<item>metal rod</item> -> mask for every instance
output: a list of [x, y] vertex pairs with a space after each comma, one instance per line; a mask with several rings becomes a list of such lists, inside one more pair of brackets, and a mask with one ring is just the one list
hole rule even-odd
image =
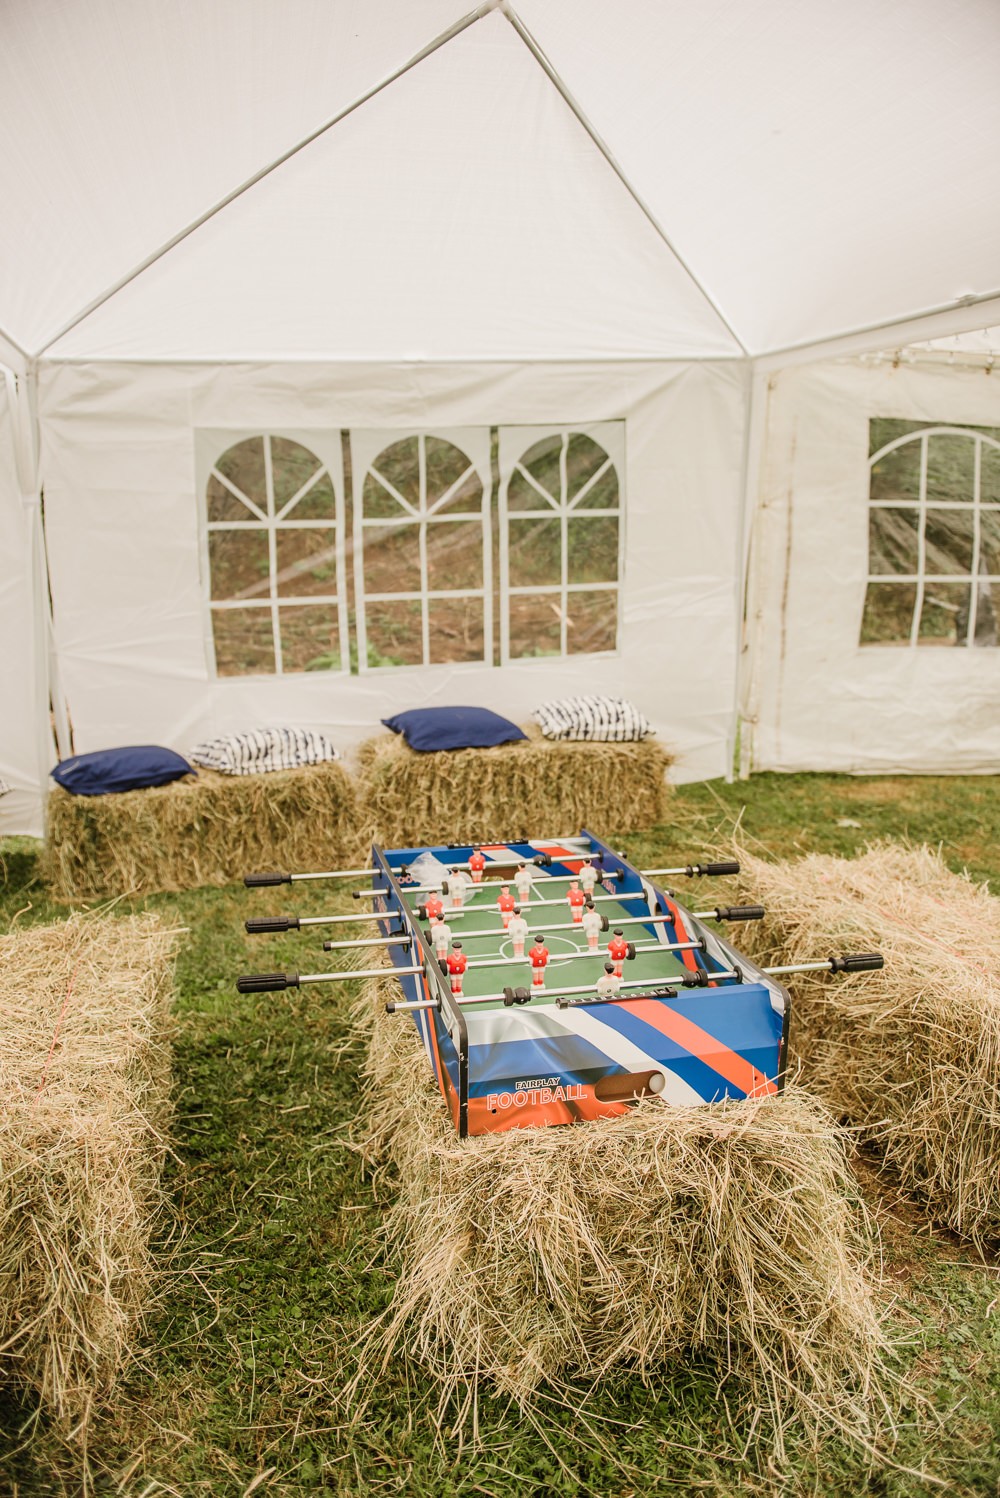
[[[559, 876], [544, 874], [538, 876], [534, 883], [539, 889], [558, 883], [568, 883], [579, 879], [579, 873]], [[478, 883], [471, 881], [467, 887], [473, 891], [488, 887], [497, 888], [503, 885], [513, 886], [516, 882], [511, 878], [482, 879]], [[411, 885], [404, 882], [400, 886], [404, 894], [440, 893], [440, 884]], [[356, 892], [356, 898], [364, 898], [376, 892], [363, 890]], [[618, 875], [616, 870], [605, 877], [617, 879]], [[598, 883], [603, 882], [603, 877], [598, 870]], [[447, 882], [446, 877], [440, 882]]]
[[364, 947], [400, 945], [411, 945], [412, 939], [409, 934], [400, 933], [393, 936], [373, 937], [358, 939], [338, 941], [328, 941], [323, 943], [323, 950], [328, 951]]
[[381, 877], [380, 871], [369, 868], [364, 869], [290, 874], [289, 878], [291, 882], [371, 877], [373, 874]]
[[371, 977], [391, 977], [424, 975], [423, 966], [416, 966], [405, 968], [383, 967], [365, 970], [348, 970], [340, 972], [298, 975], [298, 986], [308, 983], [330, 982]]
[[[531, 989], [531, 999], [553, 997], [596, 992], [593, 983], [570, 987], [546, 988]], [[679, 986], [682, 980], [679, 976], [675, 981], [648, 979], [625, 980], [620, 984], [620, 988], [639, 988], [660, 990]], [[471, 997], [456, 997], [456, 1002], [463, 1007], [469, 1007], [503, 1001], [505, 995], [500, 993]], [[409, 1001], [394, 1004], [390, 1012], [406, 1009], [425, 1008], [429, 1006], [426, 1001]], [[714, 979], [717, 975], [711, 973], [710, 978]]]
[[[544, 924], [540, 922], [532, 922], [530, 930], [530, 935], [540, 931], [546, 933], [572, 930], [583, 931], [582, 922], [571, 922], [551, 924]], [[482, 937], [494, 937], [506, 935], [505, 927], [500, 929], [487, 929], [470, 931], [463, 929], [461, 935], [461, 941]], [[459, 912], [447, 911], [449, 918]], [[472, 914], [478, 913], [471, 909], [465, 913]]]
[[383, 912], [374, 912], [368, 911], [347, 915], [318, 916], [314, 917], [299, 917], [299, 926], [378, 921], [396, 918], [398, 912], [391, 910]]
[[[705, 950], [705, 944], [699, 940], [666, 944], [658, 942], [647, 946], [635, 946], [636, 954], [674, 951], [697, 950]], [[513, 963], [530, 962], [527, 954], [521, 957], [508, 957], [469, 959], [466, 967], [494, 967], [508, 965]], [[575, 948], [572, 957], [606, 956], [606, 948], [601, 948], [595, 953], [589, 948]], [[568, 960], [570, 954], [553, 954], [556, 960]]]

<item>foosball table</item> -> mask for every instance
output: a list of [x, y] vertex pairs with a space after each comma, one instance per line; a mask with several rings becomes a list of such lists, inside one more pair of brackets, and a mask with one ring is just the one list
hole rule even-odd
[[575, 836], [495, 844], [373, 849], [371, 870], [248, 874], [247, 886], [270, 886], [303, 880], [368, 879], [371, 886], [354, 890], [357, 914], [250, 918], [245, 929], [259, 934], [359, 922], [370, 934], [324, 941], [325, 951], [383, 949], [393, 965], [319, 973], [259, 973], [239, 978], [240, 992], [266, 992], [362, 978], [396, 978], [396, 991], [384, 1009], [413, 1021], [459, 1136], [615, 1117], [644, 1097], [681, 1107], [775, 1094], [783, 1087], [790, 1005], [782, 976], [814, 968], [849, 973], [883, 966], [880, 954], [859, 954], [764, 970], [744, 956], [720, 934], [719, 926], [763, 917], [760, 905], [721, 906], [690, 912], [660, 880], [736, 874], [740, 865], [727, 860], [640, 871], [601, 839], [586, 831]]

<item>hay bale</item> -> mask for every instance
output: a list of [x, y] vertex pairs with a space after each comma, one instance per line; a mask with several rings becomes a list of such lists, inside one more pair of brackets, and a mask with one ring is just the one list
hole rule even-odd
[[953, 874], [933, 850], [884, 842], [854, 860], [817, 854], [786, 863], [769, 863], [741, 852], [743, 893], [766, 906], [767, 920], [746, 927], [745, 939], [757, 955], [783, 962], [818, 959], [843, 951], [881, 950], [887, 959], [883, 971], [846, 978], [823, 974], [793, 977], [791, 1050], [806, 1082], [877, 1147], [906, 1188], [922, 1197], [937, 1220], [978, 1242], [1000, 1237], [1000, 901], [967, 877]]
[[415, 846], [423, 843], [492, 840], [571, 834], [586, 826], [622, 832], [644, 829], [665, 820], [667, 789], [665, 776], [672, 757], [653, 739], [623, 743], [547, 741], [534, 726], [525, 740], [490, 748], [428, 753], [412, 751], [398, 735], [386, 734], [367, 741], [359, 750], [359, 769], [371, 839], [387, 846]]
[[379, 979], [369, 986], [355, 1017], [367, 1045], [363, 1151], [381, 1179], [388, 1175], [397, 1194], [384, 1230], [399, 1275], [392, 1306], [372, 1339], [385, 1360], [412, 1351], [441, 1383], [443, 1398], [483, 1378], [524, 1404], [547, 1382], [630, 1369], [647, 1380], [671, 1361], [693, 1353], [711, 1356], [721, 1377], [733, 1373], [748, 1380], [750, 1396], [767, 1404], [779, 1422], [791, 1405], [814, 1420], [859, 1432], [880, 1401], [884, 1377], [882, 1320], [870, 1273], [872, 1240], [847, 1162], [844, 1139], [822, 1106], [796, 1090], [775, 1099], [674, 1110], [651, 1099], [616, 1119], [572, 1126], [511, 1131], [459, 1140], [441, 1101], [413, 1025], [382, 1013], [392, 983]]
[[55, 896], [66, 899], [103, 898], [129, 892], [178, 891], [201, 885], [222, 885], [239, 879], [248, 871], [266, 868], [312, 869], [356, 862], [365, 848], [358, 840], [359, 815], [356, 783], [340, 763], [323, 764], [239, 778], [207, 770], [162, 787], [95, 797], [74, 796], [56, 787], [49, 797], [45, 873]]
[[150, 1227], [158, 1208], [169, 1088], [168, 1032], [172, 956], [176, 934], [150, 915], [120, 919], [88, 917], [0, 938], [0, 1097], [0, 1377], [34, 1388], [55, 1415], [76, 1417], [111, 1379], [123, 1358], [150, 1287]]

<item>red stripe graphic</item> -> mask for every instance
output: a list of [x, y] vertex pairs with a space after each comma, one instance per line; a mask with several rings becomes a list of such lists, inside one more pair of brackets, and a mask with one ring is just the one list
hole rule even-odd
[[677, 1013], [661, 1002], [654, 1000], [633, 1000], [628, 1003], [628, 1012], [668, 1037], [741, 1090], [750, 1098], [771, 1095], [777, 1092], [777, 1086], [747, 1060], [687, 1018]]

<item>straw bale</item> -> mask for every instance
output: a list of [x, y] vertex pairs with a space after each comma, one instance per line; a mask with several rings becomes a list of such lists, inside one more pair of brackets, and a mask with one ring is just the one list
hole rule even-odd
[[1000, 901], [967, 877], [951, 873], [937, 853], [928, 848], [882, 842], [854, 860], [814, 854], [797, 861], [771, 864], [741, 851], [743, 894], [760, 900], [767, 910], [767, 920], [745, 929], [744, 939], [758, 954], [779, 962], [817, 960], [843, 951], [882, 951], [887, 963], [882, 971], [850, 977], [816, 974], [788, 979], [794, 996], [790, 1047], [806, 1082], [881, 1152], [906, 1189], [920, 1196], [936, 1219], [978, 1242], [1000, 1237]]
[[123, 919], [89, 916], [0, 938], [0, 1285], [0, 1379], [33, 1388], [55, 1415], [77, 1417], [86, 1412], [94, 1395], [109, 1384], [128, 1349], [151, 1284], [150, 1232], [159, 1204], [169, 1086], [169, 1015], [172, 957], [176, 934], [147, 915]]
[[367, 741], [358, 752], [371, 840], [390, 846], [414, 846], [422, 843], [486, 841], [576, 833], [583, 825], [623, 832], [644, 829], [665, 820], [667, 799], [666, 772], [672, 757], [653, 739], [622, 743], [549, 741], [532, 725], [525, 740], [488, 748], [426, 753], [411, 750], [399, 735], [386, 734]]
[[339, 762], [235, 778], [206, 769], [165, 786], [95, 797], [74, 796], [56, 787], [49, 797], [45, 869], [54, 894], [63, 899], [105, 898], [127, 892], [178, 891], [197, 886], [230, 884], [248, 871], [265, 868], [322, 868], [357, 862], [365, 847], [358, 840], [359, 815], [356, 782]]
[[440, 1382], [443, 1402], [462, 1389], [474, 1392], [481, 1378], [525, 1405], [551, 1384], [625, 1371], [649, 1381], [669, 1363], [693, 1354], [712, 1359], [720, 1377], [740, 1375], [748, 1398], [768, 1406], [779, 1425], [791, 1409], [819, 1424], [859, 1432], [884, 1417], [884, 1337], [872, 1266], [872, 1230], [857, 1197], [842, 1135], [823, 1107], [798, 1090], [774, 1099], [675, 1110], [650, 1099], [619, 1119], [560, 1127], [517, 1130], [459, 1140], [433, 1083], [424, 1051], [409, 1020], [381, 1012], [392, 984], [371, 982], [355, 1017], [367, 1044], [363, 1151], [377, 1178], [397, 1192], [384, 1229], [398, 1272], [394, 1300], [371, 1340], [385, 1361], [412, 1351]]

